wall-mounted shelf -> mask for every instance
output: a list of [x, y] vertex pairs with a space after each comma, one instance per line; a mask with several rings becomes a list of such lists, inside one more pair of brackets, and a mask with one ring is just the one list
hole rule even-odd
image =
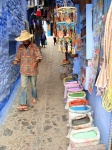
[[[81, 25], [81, 36], [82, 42], [83, 44], [83, 39], [86, 39], [86, 59], [91, 59], [92, 57], [93, 48], [92, 43], [93, 38], [92, 37], [92, 4], [86, 4], [85, 6], [85, 10], [84, 8], [83, 13], [81, 13], [82, 15], [85, 11], [85, 15], [83, 21], [82, 19], [80, 23]], [[84, 19], [86, 22], [86, 23], [84, 26], [83, 23]], [[82, 48], [83, 50], [83, 47]]]
[[93, 52], [93, 48], [92, 43], [93, 43], [92, 32], [92, 4], [86, 4], [84, 9], [81, 14], [81, 18], [80, 16], [81, 20], [80, 22], [81, 28], [81, 32], [82, 48], [82, 55], [80, 56], [81, 60], [81, 64], [80, 79], [85, 90], [88, 90], [89, 79], [90, 69], [91, 60]]

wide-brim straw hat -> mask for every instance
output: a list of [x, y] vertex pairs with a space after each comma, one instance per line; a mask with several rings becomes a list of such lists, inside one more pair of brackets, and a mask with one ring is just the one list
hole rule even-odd
[[22, 30], [20, 36], [14, 39], [17, 41], [21, 41], [19, 42], [25, 41], [33, 37], [35, 35], [31, 34], [25, 30]]

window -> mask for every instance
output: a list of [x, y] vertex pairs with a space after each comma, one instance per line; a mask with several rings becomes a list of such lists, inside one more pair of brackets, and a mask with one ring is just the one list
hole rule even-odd
[[9, 41], [9, 56], [17, 54], [16, 53], [16, 43], [18, 42], [14, 41]]

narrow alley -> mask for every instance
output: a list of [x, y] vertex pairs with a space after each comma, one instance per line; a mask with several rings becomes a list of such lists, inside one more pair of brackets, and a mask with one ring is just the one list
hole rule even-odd
[[18, 111], [16, 108], [18, 104], [17, 104], [21, 89], [19, 88], [17, 95], [13, 104], [9, 110], [9, 111], [5, 119], [5, 122], [0, 127], [0, 150], [66, 150], [68, 146], [68, 139], [66, 138], [67, 134], [67, 125], [66, 127], [67, 119], [67, 113], [64, 108], [65, 104], [63, 100], [64, 88], [63, 83], [61, 78], [60, 80], [59, 67], [60, 63], [64, 57], [64, 53], [58, 52], [57, 50], [57, 46], [53, 46], [53, 39], [54, 38], [50, 37], [48, 39], [48, 43], [47, 47], [42, 49], [42, 55], [43, 59], [39, 65], [39, 72], [37, 84], [38, 93], [39, 97], [39, 101], [35, 104], [32, 104], [31, 99], [32, 101], [30, 85], [28, 91], [28, 100], [29, 110], [27, 111]]

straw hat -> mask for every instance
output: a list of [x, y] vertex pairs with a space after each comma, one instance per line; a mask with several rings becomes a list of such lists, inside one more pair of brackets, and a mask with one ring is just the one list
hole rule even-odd
[[25, 41], [33, 37], [33, 34], [31, 34], [25, 30], [22, 30], [20, 36], [14, 39], [17, 41], [22, 41], [20, 42]]

